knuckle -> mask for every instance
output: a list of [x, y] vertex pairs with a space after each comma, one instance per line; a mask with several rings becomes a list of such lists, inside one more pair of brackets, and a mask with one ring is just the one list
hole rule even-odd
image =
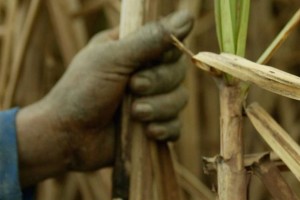
[[171, 41], [170, 37], [170, 33], [166, 28], [162, 22], [157, 22], [153, 23], [150, 23], [147, 28], [144, 29], [146, 35], [147, 34], [151, 39], [147, 41], [150, 42], [151, 42], [153, 46], [153, 44], [162, 45], [160, 44], [170, 43]]
[[152, 30], [156, 31], [154, 32], [162, 37], [159, 38], [164, 39], [169, 39], [170, 37], [169, 35], [171, 34], [161, 21], [157, 22], [154, 29]]
[[167, 63], [172, 63], [176, 62], [181, 58], [182, 54], [182, 52], [176, 48], [172, 48], [172, 49], [168, 51], [165, 53], [164, 54], [162, 60], [162, 62]]
[[137, 75], [133, 75], [130, 79], [129, 83], [130, 85], [130, 89], [131, 89], [133, 93], [140, 95], [145, 95], [151, 93], [153, 86], [153, 81], [147, 76], [145, 76], [141, 74]]
[[181, 88], [181, 92], [182, 100], [183, 103], [182, 103], [184, 107], [188, 102], [189, 98], [189, 94], [187, 89], [186, 88], [182, 86]]
[[177, 94], [179, 101], [180, 99], [179, 103], [180, 101], [180, 106], [181, 108], [185, 106], [188, 102], [189, 96], [188, 90], [185, 88], [187, 87], [181, 86], [180, 87], [178, 90], [178, 96]]
[[171, 137], [172, 141], [175, 141], [179, 139], [181, 135], [180, 132], [181, 134], [181, 129], [182, 125], [180, 121], [179, 119], [178, 121], [178, 117], [174, 122], [173, 129], [172, 127], [173, 131], [172, 138]]
[[161, 122], [157, 122], [149, 123], [147, 126], [147, 135], [150, 137], [160, 141], [175, 141], [179, 139], [180, 135], [181, 122], [179, 121], [178, 117], [177, 117], [167, 121]]
[[163, 65], [156, 67], [145, 72], [144, 76], [150, 79], [153, 84], [152, 85], [152, 91], [150, 92], [157, 93], [164, 93], [169, 92], [174, 89], [180, 84], [183, 79], [182, 71], [177, 69], [172, 66], [166, 65]]

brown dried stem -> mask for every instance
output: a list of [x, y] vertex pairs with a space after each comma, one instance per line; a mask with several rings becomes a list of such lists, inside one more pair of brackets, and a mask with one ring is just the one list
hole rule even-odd
[[160, 200], [178, 200], [182, 199], [181, 189], [179, 185], [173, 164], [173, 158], [170, 151], [169, 146], [165, 143], [159, 142], [155, 144], [154, 148], [156, 147], [157, 149], [156, 154], [158, 158], [158, 162], [155, 164], [158, 164], [158, 168], [154, 168], [154, 173], [159, 173], [160, 178], [157, 181], [157, 188], [158, 186], [157, 191], [161, 190], [162, 191], [158, 194], [161, 196]]
[[221, 84], [219, 87], [220, 91], [220, 112], [221, 147], [220, 154], [221, 156], [218, 162], [218, 190], [219, 198], [223, 200], [239, 200], [246, 199], [247, 187], [246, 179], [246, 175], [244, 167], [243, 154], [242, 123], [242, 107], [244, 99], [243, 91], [240, 86], [230, 86]]
[[17, 9], [17, 5], [18, 5], [16, 0], [12, 0], [8, 2], [8, 4], [7, 15], [5, 24], [5, 28], [3, 38], [3, 43], [1, 55], [0, 76], [0, 109], [1, 109], [3, 101], [5, 91], [8, 78], [9, 67], [11, 66], [12, 57], [13, 49], [12, 50], [13, 44], [13, 30], [16, 13]]
[[81, 17], [83, 15], [87, 15], [92, 13], [97, 12], [101, 9], [102, 9], [105, 4], [110, 2], [107, 0], [98, 0], [94, 1], [90, 1], [84, 4], [80, 10], [74, 11], [70, 13], [71, 17], [77, 18], [75, 17]]
[[21, 68], [29, 42], [32, 31], [37, 17], [40, 5], [42, 1], [40, 0], [32, 0], [30, 3], [28, 14], [25, 21], [23, 30], [23, 34], [21, 36], [16, 49], [16, 53], [12, 64], [11, 73], [10, 71], [11, 76], [7, 87], [7, 92], [6, 90], [3, 106], [5, 108], [9, 108], [12, 104], [13, 98], [16, 90], [17, 84], [21, 70]]
[[[121, 182], [121, 184], [114, 186], [113, 197], [116, 199], [147, 199], [151, 199], [150, 195], [153, 191], [148, 188], [148, 193], [144, 187], [151, 186], [151, 184], [147, 184], [151, 175], [151, 169], [148, 157], [143, 155], [149, 154], [149, 145], [145, 135], [143, 136], [142, 125], [136, 122], [132, 122], [129, 116], [131, 104], [131, 96], [129, 95], [124, 98], [122, 108], [121, 131], [120, 139], [119, 140], [121, 149], [119, 149], [117, 161], [115, 168], [115, 178], [114, 182], [117, 183]], [[147, 1], [143, 0], [137, 1], [131, 0], [127, 0], [122, 2], [120, 37], [122, 39], [132, 32], [136, 31], [141, 26], [142, 26], [145, 13], [145, 9], [144, 5]], [[145, 167], [141, 166], [147, 161]], [[129, 195], [127, 190], [129, 184]], [[132, 126], [132, 130], [128, 128]], [[118, 186], [124, 187], [120, 189]], [[121, 177], [117, 176], [121, 175]]]
[[260, 106], [256, 103], [252, 103], [251, 105], [246, 108], [247, 115], [258, 132], [262, 137], [269, 145], [278, 156], [282, 159], [299, 181], [300, 179], [300, 147], [278, 123]]
[[212, 200], [216, 198], [216, 196], [212, 191], [207, 188], [207, 186], [202, 183], [199, 179], [183, 166], [180, 163], [176, 162], [174, 163], [175, 169], [176, 171], [179, 176], [181, 186], [184, 188], [185, 188], [196, 196], [204, 200]]
[[[131, 96], [128, 94], [123, 103], [122, 110], [122, 118], [121, 135], [119, 139], [121, 148], [118, 152], [117, 164], [115, 168], [115, 182], [122, 186], [127, 185], [128, 178], [125, 176], [130, 176], [129, 199], [134, 200], [146, 199], [153, 200], [153, 183], [152, 175], [153, 173], [158, 187], [157, 190], [162, 199], [169, 200], [180, 199], [179, 189], [174, 171], [172, 168], [172, 161], [168, 147], [165, 143], [154, 144], [154, 141], [149, 140], [143, 130], [143, 125], [129, 118], [130, 112], [131, 100]], [[158, 4], [158, 2], [143, 0], [138, 1], [132, 0], [126, 0], [128, 1], [123, 1], [121, 17], [120, 36], [122, 38], [134, 31], [144, 23], [144, 19], [150, 20], [155, 15]], [[123, 188], [119, 188], [114, 186], [114, 198], [119, 199], [126, 199], [128, 194], [126, 194], [126, 186]], [[122, 181], [117, 175], [118, 173], [123, 179]], [[165, 184], [168, 180], [169, 184]]]
[[57, 0], [48, 0], [46, 1], [50, 16], [51, 21], [54, 28], [55, 33], [57, 36], [59, 47], [62, 54], [63, 59], [65, 67], [66, 66], [68, 66], [72, 59], [79, 49], [80, 48], [75, 36], [76, 34], [72, 26], [72, 22], [67, 13], [66, 2], [61, 2]]
[[279, 169], [278, 169], [274, 163], [270, 158], [269, 155], [267, 155], [263, 157], [254, 165], [253, 166], [254, 174], [258, 176], [266, 187], [274, 199], [275, 200], [297, 200], [299, 199], [295, 193], [292, 190], [282, 176]]

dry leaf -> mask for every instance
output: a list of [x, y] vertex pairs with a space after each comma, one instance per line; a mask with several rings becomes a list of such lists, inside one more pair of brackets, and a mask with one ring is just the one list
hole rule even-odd
[[260, 160], [260, 162], [253, 166], [254, 173], [258, 176], [270, 193], [274, 199], [283, 200], [288, 200], [286, 199], [293, 200], [299, 200], [299, 199], [295, 193], [290, 187], [289, 185], [281, 174], [275, 163], [271, 160], [269, 156], [266, 156]]
[[255, 102], [246, 108], [246, 112], [249, 118], [254, 126], [258, 132], [273, 150], [284, 162], [300, 182], [300, 147], [280, 125], [260, 106]]
[[235, 77], [244, 81], [253, 83], [267, 90], [293, 99], [300, 100], [300, 78], [296, 76], [269, 66], [258, 64], [241, 57], [229, 54], [218, 54], [206, 52], [201, 52], [196, 55], [193, 58], [196, 65], [203, 69], [203, 64], [205, 64], [219, 70], [227, 73]]

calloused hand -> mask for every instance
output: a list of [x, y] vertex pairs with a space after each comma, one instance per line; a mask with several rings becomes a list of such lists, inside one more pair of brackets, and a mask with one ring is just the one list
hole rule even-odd
[[146, 131], [148, 136], [159, 140], [170, 140], [175, 139], [179, 136], [180, 124], [177, 116], [187, 102], [187, 96], [184, 89], [180, 85], [185, 75], [185, 66], [179, 62], [180, 53], [172, 45], [170, 34], [182, 39], [188, 34], [192, 27], [192, 20], [188, 12], [179, 12], [157, 22], [148, 24], [126, 38], [122, 40], [112, 40], [105, 42], [106, 38], [116, 38], [114, 32], [106, 32], [97, 36], [82, 50], [75, 57], [64, 75], [47, 96], [37, 103], [23, 109], [19, 113], [17, 118], [19, 153], [21, 180], [24, 185], [28, 185], [47, 177], [69, 170], [78, 170], [82, 171], [96, 169], [113, 163], [115, 144], [115, 121], [118, 108], [123, 98], [126, 88], [134, 95], [131, 114], [135, 119], [146, 123]]

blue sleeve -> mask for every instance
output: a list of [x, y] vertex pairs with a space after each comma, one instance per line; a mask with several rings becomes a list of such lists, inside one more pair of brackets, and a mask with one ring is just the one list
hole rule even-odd
[[24, 191], [24, 196], [22, 193], [19, 180], [18, 165], [17, 143], [16, 134], [16, 124], [15, 122], [18, 109], [12, 109], [4, 112], [0, 112], [0, 200], [28, 200], [33, 199], [33, 191], [31, 190]]

